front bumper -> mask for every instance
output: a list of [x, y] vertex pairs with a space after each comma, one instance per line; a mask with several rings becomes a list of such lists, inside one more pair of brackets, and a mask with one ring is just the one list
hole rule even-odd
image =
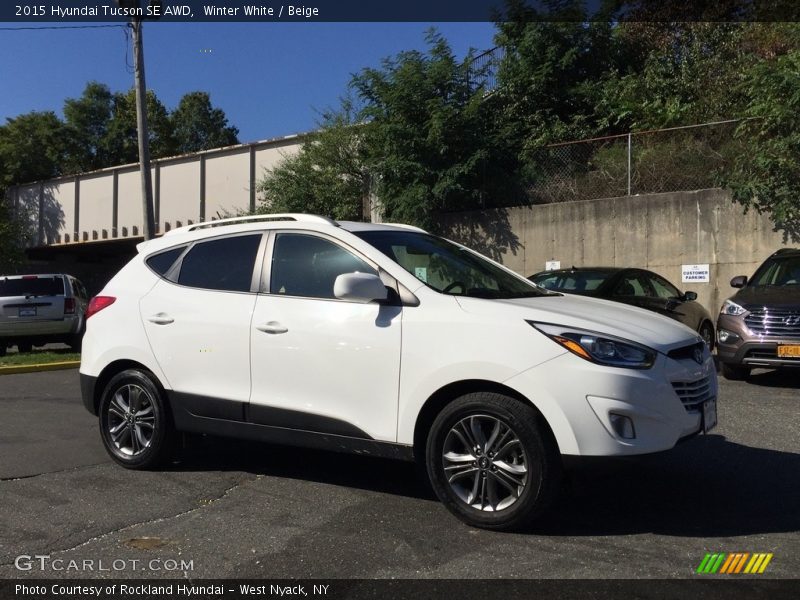
[[[717, 398], [717, 377], [712, 357], [707, 352], [702, 365], [690, 360], [674, 360], [660, 354], [652, 369], [638, 370], [599, 366], [567, 353], [519, 375], [506, 382], [532, 400], [548, 422], [558, 442], [561, 453], [568, 456], [621, 456], [653, 453], [671, 449], [678, 441], [701, 432], [703, 427], [703, 402]], [[615, 414], [632, 420], [635, 437], [631, 439], [621, 437], [612, 423]]]
[[717, 340], [717, 353], [721, 362], [728, 364], [755, 367], [775, 368], [792, 367], [800, 367], [800, 357], [794, 358], [778, 358], [777, 353], [778, 345], [800, 345], [800, 338], [780, 338], [755, 335], [747, 328], [741, 316], [719, 315], [716, 331], [724, 330], [736, 334], [739, 339], [725, 343]]

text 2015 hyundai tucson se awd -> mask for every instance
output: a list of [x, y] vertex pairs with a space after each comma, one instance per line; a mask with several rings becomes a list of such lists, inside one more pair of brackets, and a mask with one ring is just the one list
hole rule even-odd
[[469, 249], [409, 226], [340, 222], [309, 215], [274, 215], [213, 222], [181, 228], [139, 246], [139, 252], [89, 304], [81, 367], [81, 383], [85, 406], [99, 417], [101, 438], [113, 459], [128, 468], [150, 468], [165, 456], [175, 431], [199, 432], [423, 461], [437, 495], [452, 512], [471, 525], [496, 529], [518, 528], [532, 521], [545, 509], [559, 487], [563, 456], [613, 456], [649, 453], [670, 449], [681, 439], [715, 426], [717, 383], [710, 352], [696, 332], [668, 318], [617, 303], [549, 292]]

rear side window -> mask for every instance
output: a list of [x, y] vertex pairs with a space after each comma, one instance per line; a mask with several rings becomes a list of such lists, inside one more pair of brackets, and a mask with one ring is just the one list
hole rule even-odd
[[250, 291], [253, 271], [257, 253], [262, 237], [261, 233], [253, 235], [245, 235], [212, 240], [195, 244], [182, 260], [178, 283], [185, 286], [215, 290], [245, 292]]
[[64, 295], [64, 282], [62, 277], [23, 277], [12, 279], [0, 279], [0, 296], [53, 296]]
[[181, 246], [154, 255], [145, 260], [148, 266], [159, 275], [163, 276], [167, 273], [174, 263], [175, 261], [182, 253], [185, 250], [186, 246]]

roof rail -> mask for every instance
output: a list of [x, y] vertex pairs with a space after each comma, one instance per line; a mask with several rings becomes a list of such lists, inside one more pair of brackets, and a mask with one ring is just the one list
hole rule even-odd
[[286, 221], [306, 222], [331, 225], [337, 227], [339, 226], [338, 222], [327, 217], [318, 215], [298, 213], [279, 213], [275, 214], [252, 215], [207, 221], [178, 228], [168, 231], [163, 235], [171, 235], [180, 232], [186, 232], [209, 228], [252, 222], [263, 222]]
[[416, 226], [401, 223], [387, 222], [382, 222], [381, 225], [385, 225], [404, 229], [417, 232], [428, 233], [427, 231], [423, 229]]

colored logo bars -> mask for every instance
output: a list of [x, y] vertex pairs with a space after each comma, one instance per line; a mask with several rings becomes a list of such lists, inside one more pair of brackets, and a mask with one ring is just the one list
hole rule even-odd
[[760, 574], [764, 572], [773, 557], [773, 553], [707, 553], [697, 569], [697, 574]]

